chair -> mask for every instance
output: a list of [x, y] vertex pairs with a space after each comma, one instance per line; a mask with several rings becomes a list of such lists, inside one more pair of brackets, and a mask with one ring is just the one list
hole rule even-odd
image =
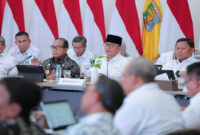
[[174, 132], [173, 132], [166, 135], [200, 135], [200, 132], [198, 130], [194, 129], [180, 129], [182, 130], [178, 130]]

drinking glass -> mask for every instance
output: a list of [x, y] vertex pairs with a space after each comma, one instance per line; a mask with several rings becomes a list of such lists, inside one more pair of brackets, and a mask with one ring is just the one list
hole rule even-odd
[[64, 70], [63, 72], [64, 78], [70, 78], [71, 76], [71, 70]]

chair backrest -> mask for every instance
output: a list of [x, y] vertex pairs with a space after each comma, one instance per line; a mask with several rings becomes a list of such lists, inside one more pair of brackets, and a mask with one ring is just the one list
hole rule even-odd
[[183, 130], [178, 130], [174, 132], [167, 134], [168, 135], [200, 135], [200, 132], [198, 130], [194, 129], [181, 129]]

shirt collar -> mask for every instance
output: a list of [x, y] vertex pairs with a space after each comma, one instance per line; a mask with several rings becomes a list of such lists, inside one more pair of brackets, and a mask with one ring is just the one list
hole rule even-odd
[[[188, 58], [182, 61], [181, 63], [186, 62], [193, 62], [194, 58], [195, 59], [194, 55], [193, 55]], [[181, 62], [177, 59], [176, 61], [179, 63]]]
[[193, 102], [200, 101], [200, 92], [199, 92], [194, 96], [192, 97], [190, 102], [192, 103]]
[[3, 58], [5, 56], [5, 52], [3, 52], [0, 54], [0, 58]]
[[100, 120], [102, 120], [102, 118], [106, 120], [107, 121], [112, 121], [113, 115], [111, 113], [107, 112], [98, 112], [100, 113], [96, 113], [88, 115], [84, 117], [80, 120], [81, 123], [96, 122]]
[[114, 57], [108, 62], [113, 62], [119, 60], [119, 59], [121, 55], [119, 52], [115, 57]]
[[159, 88], [157, 84], [154, 82], [150, 82], [152, 83], [146, 83], [138, 88], [132, 91], [128, 96], [128, 97], [135, 94], [146, 91], [153, 90], [156, 88]]

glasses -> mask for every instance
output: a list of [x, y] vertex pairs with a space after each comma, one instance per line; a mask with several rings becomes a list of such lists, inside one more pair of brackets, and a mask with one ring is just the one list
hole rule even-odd
[[191, 81], [193, 80], [191, 79], [188, 80], [182, 83], [179, 83], [180, 86], [184, 86]]
[[85, 48], [79, 47], [73, 47], [74, 50], [83, 50]]
[[51, 49], [60, 50], [61, 48], [65, 48], [64, 47], [59, 45], [57, 46], [51, 45], [50, 47]]
[[115, 44], [110, 43], [106, 43], [105, 42], [104, 47], [114, 48], [115, 46]]

